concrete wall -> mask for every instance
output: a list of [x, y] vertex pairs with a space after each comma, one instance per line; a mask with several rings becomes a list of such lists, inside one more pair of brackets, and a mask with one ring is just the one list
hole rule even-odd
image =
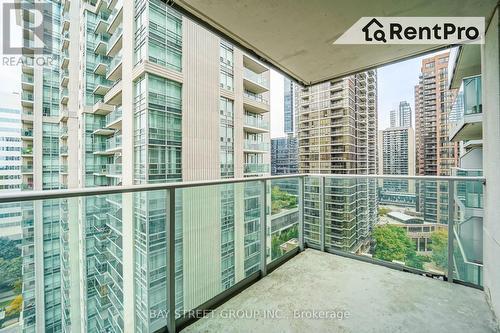
[[484, 238], [483, 250], [484, 254], [484, 288], [491, 302], [492, 307], [498, 317], [500, 317], [500, 212], [498, 206], [498, 199], [500, 195], [500, 173], [497, 168], [500, 160], [500, 102], [499, 41], [499, 11], [498, 6], [486, 32], [485, 43], [482, 47], [482, 59], [483, 113], [484, 119], [483, 123], [484, 153], [484, 172], [487, 182], [485, 189], [484, 226], [483, 224]]

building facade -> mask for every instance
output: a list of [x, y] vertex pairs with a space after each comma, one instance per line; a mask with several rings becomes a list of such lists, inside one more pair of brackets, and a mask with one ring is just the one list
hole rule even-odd
[[288, 135], [287, 137], [279, 138], [275, 138], [271, 139], [271, 175], [290, 174], [294, 174], [298, 173], [298, 159], [297, 155], [298, 149], [297, 142], [297, 138], [292, 135]]
[[[447, 52], [422, 60], [421, 74], [419, 79], [419, 83], [415, 88], [415, 115], [416, 123], [415, 138], [416, 160], [416, 175], [427, 175], [450, 176], [453, 168], [457, 163], [457, 145], [449, 140], [448, 134], [452, 125], [449, 119], [451, 112], [451, 102], [456, 90], [448, 89], [448, 64], [449, 52]], [[419, 184], [418, 193], [418, 209], [423, 213], [425, 222], [441, 223], [446, 224], [448, 220], [448, 212], [447, 183], [427, 181]]]
[[[53, 42], [50, 62], [43, 66], [36, 65], [37, 54], [30, 39], [25, 40], [23, 56], [32, 60], [22, 66], [22, 127], [33, 135], [21, 138], [22, 184], [24, 190], [39, 190], [253, 177], [270, 174], [269, 101], [269, 69], [257, 60], [177, 12], [161, 1], [73, 1], [52, 2], [51, 11], [45, 15], [52, 22]], [[166, 193], [151, 192], [128, 195], [113, 195], [38, 202], [22, 209], [23, 250], [34, 255], [25, 257], [23, 277], [24, 303], [20, 325], [25, 332], [123, 331], [124, 327], [134, 327], [137, 332], [155, 331], [165, 326], [165, 318], [150, 316], [151, 311], [166, 309], [165, 249]], [[176, 304], [178, 312], [188, 311], [259, 269], [260, 257], [259, 233], [264, 224], [259, 213], [263, 204], [259, 185], [251, 183], [243, 187], [231, 185], [182, 192], [176, 199]], [[220, 256], [220, 267], [214, 267], [202, 259], [202, 255]], [[204, 293], [194, 293], [201, 280], [211, 286]], [[196, 270], [197, 275], [183, 276], [186, 268]], [[21, 17], [27, 30], [30, 16], [25, 13]], [[191, 238], [196, 234], [204, 234], [203, 240]], [[79, 221], [78, 226], [67, 221]]]
[[[297, 109], [297, 128], [299, 147], [299, 173], [324, 174], [377, 174], [377, 71], [368, 71], [356, 75], [306, 88], [297, 88], [295, 100]], [[324, 247], [359, 252], [369, 249], [369, 235], [378, 218], [377, 213], [376, 182], [353, 179], [326, 179], [325, 184], [320, 184], [319, 180], [312, 177], [305, 183], [306, 200], [304, 204], [304, 235], [306, 242], [312, 246], [323, 246], [319, 236], [320, 219], [324, 218], [325, 228]], [[319, 195], [325, 195], [325, 216], [320, 216]], [[344, 207], [353, 207], [346, 213]]]
[[284, 132], [287, 134], [295, 134], [295, 122], [294, 101], [294, 90], [295, 90], [293, 81], [284, 76]]
[[[0, 108], [0, 181], [0, 191], [17, 191], [21, 190], [21, 137], [29, 137], [33, 134], [28, 130], [21, 129], [20, 109], [10, 109]], [[0, 237], [5, 237], [17, 240], [21, 238], [22, 231], [21, 228], [21, 217], [20, 206], [15, 204], [5, 204], [0, 206]]]

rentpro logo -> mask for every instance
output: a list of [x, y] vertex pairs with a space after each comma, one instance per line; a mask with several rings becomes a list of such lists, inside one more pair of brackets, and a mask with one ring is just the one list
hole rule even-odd
[[440, 44], [483, 43], [484, 31], [484, 17], [376, 17], [372, 18], [364, 17], [359, 20], [340, 37], [333, 44]]

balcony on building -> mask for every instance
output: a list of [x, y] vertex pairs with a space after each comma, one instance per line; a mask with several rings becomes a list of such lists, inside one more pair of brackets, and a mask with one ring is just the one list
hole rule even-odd
[[22, 89], [25, 90], [29, 91], [33, 91], [33, 89], [34, 79], [32, 74], [29, 74], [23, 73], [21, 76]]
[[33, 174], [33, 165], [31, 164], [24, 164], [22, 165], [21, 166], [21, 173], [24, 174]]
[[95, 87], [93, 91], [94, 94], [103, 96], [104, 95], [110, 90], [112, 83], [108, 80], [106, 80], [104, 76], [95, 76], [95, 80], [94, 81]]
[[476, 76], [474, 77], [464, 78], [458, 94], [452, 108], [452, 114], [457, 118], [449, 120], [454, 121], [454, 125], [450, 133], [450, 141], [476, 140], [482, 138], [482, 120], [483, 116], [481, 92], [481, 76]]
[[250, 112], [246, 112], [244, 116], [244, 120], [243, 127], [246, 132], [253, 133], [265, 133], [269, 132], [269, 122], [260, 115], [251, 113]]
[[109, 68], [106, 74], [106, 78], [111, 81], [116, 81], [122, 78], [122, 56], [121, 52], [120, 52], [113, 56], [113, 57], [110, 63], [108, 68]]
[[107, 12], [103, 11], [102, 11], [98, 13], [97, 18], [97, 23], [95, 27], [94, 32], [96, 34], [102, 34], [106, 32], [108, 28], [108, 18], [109, 16]]
[[106, 115], [113, 111], [116, 108], [112, 105], [110, 105], [103, 102], [102, 100], [98, 100], [94, 105], [92, 111], [94, 114], [101, 115]]
[[62, 33], [61, 40], [61, 51], [64, 51], [69, 49], [69, 45], [70, 41], [69, 31], [66, 31]]
[[62, 139], [66, 139], [68, 136], [68, 127], [64, 125], [61, 125], [60, 128], [59, 133], [59, 137]]
[[120, 51], [122, 47], [123, 33], [123, 29], [121, 25], [113, 32], [113, 33], [109, 39], [107, 52], [106, 55], [110, 57], [114, 56]]
[[21, 148], [21, 156], [24, 157], [32, 157], [33, 155], [33, 148], [32, 146], [29, 146]]
[[121, 129], [122, 119], [122, 107], [120, 106], [121, 107], [116, 107], [114, 111], [106, 115], [106, 128], [110, 129], [117, 130]]
[[259, 94], [249, 90], [244, 90], [243, 99], [243, 103], [245, 110], [254, 113], [266, 113], [270, 111], [269, 101], [267, 96], [264, 94]]
[[66, 88], [67, 88], [69, 81], [69, 70], [67, 69], [62, 69], [61, 72], [61, 87]]
[[69, 99], [69, 95], [68, 88], [64, 88], [60, 90], [60, 103], [66, 105], [67, 105]]
[[28, 92], [24, 91], [21, 94], [21, 103], [23, 107], [32, 108], [33, 108], [34, 100], [34, 95], [32, 92]]
[[61, 156], [67, 156], [68, 154], [68, 146], [66, 145], [60, 145], [60, 147], [59, 151]]
[[[109, 25], [107, 30], [108, 34], [113, 35], [123, 21], [123, 0], [116, 0], [111, 2], [114, 3], [109, 5], [112, 9], [111, 14], [110, 14], [108, 19]], [[112, 4], [114, 6], [112, 7], [111, 6]]]
[[94, 68], [94, 74], [104, 76], [107, 74], [107, 69], [108, 71], [110, 59], [107, 57], [105, 56], [99, 55], [95, 57], [95, 60], [96, 64]]
[[31, 128], [22, 128], [21, 131], [21, 139], [25, 141], [32, 141], [33, 139], [33, 129]]
[[103, 98], [103, 102], [106, 104], [115, 106], [123, 104], [122, 103], [122, 93], [123, 83], [120, 77], [119, 79], [118, 79], [112, 83], [109, 89]]

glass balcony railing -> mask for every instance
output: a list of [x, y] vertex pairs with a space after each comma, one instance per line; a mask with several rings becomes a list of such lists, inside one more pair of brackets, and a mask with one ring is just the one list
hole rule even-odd
[[33, 165], [22, 165], [21, 168], [21, 172], [24, 173], [32, 173], [33, 171]]
[[248, 98], [255, 101], [265, 104], [269, 104], [268, 100], [261, 94], [257, 94], [252, 92], [248, 90], [245, 90], [244, 93], [244, 97]]
[[120, 135], [114, 135], [114, 136], [106, 140], [106, 150], [110, 150], [120, 148], [122, 144], [122, 136]]
[[21, 76], [21, 81], [24, 83], [28, 83], [32, 84], [34, 81], [34, 79], [32, 75], [26, 74], [23, 73]]
[[108, 44], [110, 48], [115, 44], [118, 39], [122, 36], [123, 30], [122, 26], [120, 25], [115, 31], [111, 37], [110, 36]]
[[31, 129], [21, 129], [21, 136], [26, 137], [33, 137], [33, 130]]
[[31, 147], [24, 147], [26, 148], [21, 148], [21, 155], [33, 155], [33, 148]]
[[108, 126], [113, 123], [117, 120], [121, 118], [122, 118], [122, 109], [121, 107], [117, 107], [114, 111], [106, 115], [106, 126]]
[[269, 122], [266, 120], [262, 118], [253, 116], [245, 115], [244, 119], [244, 123], [245, 125], [253, 127], [258, 128], [265, 130], [269, 130]]
[[245, 78], [258, 84], [265, 87], [268, 87], [268, 81], [265, 75], [256, 73], [251, 70], [247, 68], [244, 68], [244, 76]]
[[29, 101], [33, 102], [34, 97], [33, 93], [23, 92], [22, 91], [21, 98], [22, 100]]
[[269, 164], [251, 163], [245, 163], [244, 166], [244, 172], [247, 173], [268, 173], [269, 171]]
[[261, 151], [266, 152], [270, 151], [270, 148], [269, 143], [260, 141], [246, 139], [245, 141], [244, 139], [244, 149], [251, 150]]
[[[15, 193], [0, 193], [0, 204], [18, 205], [22, 213], [21, 251], [16, 244], [2, 244], [9, 256], [3, 256], [20, 270], [5, 287], [10, 294], [21, 296], [25, 302], [54, 284], [64, 296], [81, 291], [89, 301], [85, 309], [71, 309], [77, 313], [87, 310], [102, 329], [123, 332], [124, 296], [137, 295], [137, 290], [141, 290], [141, 298], [130, 297], [139, 321], [147, 319], [141, 326], [148, 325], [154, 331], [166, 328], [173, 332], [176, 325], [189, 319], [193, 310], [198, 310], [223, 295], [232, 295], [235, 290], [229, 288], [266, 275], [267, 271], [289, 259], [306, 247], [326, 252], [343, 253], [351, 257], [443, 280], [451, 279], [477, 286], [482, 286], [482, 201], [475, 201], [472, 209], [461, 203], [466, 196], [482, 193], [484, 177], [398, 177], [354, 175], [290, 175], [286, 176], [249, 178], [233, 182], [229, 180], [127, 186], [120, 188], [100, 188], [90, 193], [88, 189], [67, 191], [62, 197], [60, 191], [44, 191], [22, 199]], [[58, 256], [51, 269], [59, 271], [62, 277], [56, 281], [34, 272], [33, 254], [36, 249], [45, 261]], [[62, 225], [77, 226], [84, 231], [79, 248], [68, 253], [72, 235]], [[19, 320], [28, 320], [31, 309], [27, 303], [17, 314]], [[35, 236], [35, 230], [51, 222], [52, 232]], [[120, 171], [120, 164], [104, 165], [104, 170], [110, 174]], [[135, 276], [135, 283], [123, 283], [129, 276]], [[87, 270], [79, 270], [81, 261], [87, 263]], [[74, 273], [81, 274], [80, 278], [67, 278]], [[23, 189], [32, 187], [32, 183], [24, 182]], [[144, 296], [156, 302], [143, 302]], [[53, 239], [63, 245], [54, 247]], [[167, 315], [158, 314], [160, 310], [166, 311]], [[27, 288], [15, 288], [20, 284]]]

